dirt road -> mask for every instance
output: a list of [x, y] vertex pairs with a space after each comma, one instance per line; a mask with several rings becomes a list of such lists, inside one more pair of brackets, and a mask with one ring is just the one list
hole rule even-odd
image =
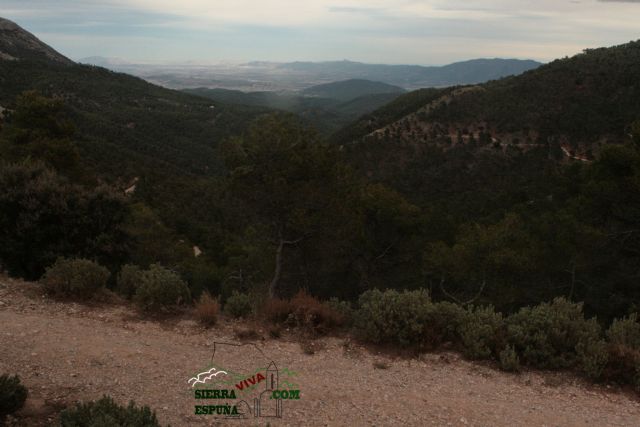
[[[42, 425], [55, 418], [60, 409], [76, 401], [95, 399], [107, 394], [123, 404], [132, 399], [155, 409], [161, 422], [172, 426], [229, 425], [260, 425], [321, 426], [326, 425], [431, 426], [640, 426], [640, 401], [638, 396], [611, 388], [591, 386], [568, 374], [537, 373], [507, 374], [482, 365], [461, 360], [459, 356], [447, 353], [426, 355], [417, 360], [402, 360], [372, 353], [344, 338], [325, 338], [316, 343], [321, 348], [312, 355], [305, 354], [296, 338], [285, 333], [281, 339], [273, 339], [265, 332], [254, 342], [259, 349], [279, 364], [297, 373], [296, 382], [301, 394], [301, 400], [284, 401], [281, 419], [253, 418], [247, 421], [218, 419], [210, 415], [194, 415], [194, 405], [198, 404], [187, 380], [211, 362], [213, 342], [237, 342], [234, 331], [245, 325], [228, 321], [207, 330], [186, 316], [168, 321], [150, 321], [138, 318], [131, 307], [120, 305], [89, 306], [52, 301], [44, 296], [38, 285], [0, 278], [0, 372], [19, 373], [31, 396], [20, 425]], [[233, 357], [237, 364], [256, 367], [255, 351]]]

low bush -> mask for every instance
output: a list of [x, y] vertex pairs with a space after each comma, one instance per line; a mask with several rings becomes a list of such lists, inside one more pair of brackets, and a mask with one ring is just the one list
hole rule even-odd
[[289, 300], [286, 300], [278, 298], [271, 298], [266, 300], [261, 309], [263, 315], [265, 319], [273, 323], [280, 324], [282, 323], [294, 326], [294, 320], [292, 316], [293, 310], [292, 306]]
[[[322, 302], [315, 297], [310, 295], [301, 289], [294, 297], [289, 300], [285, 300], [277, 298], [273, 298], [265, 302], [262, 311], [266, 319], [274, 323], [282, 323], [294, 327], [298, 327], [304, 329], [308, 332], [323, 334], [340, 327], [345, 323], [345, 315], [333, 308], [332, 303]], [[347, 306], [338, 303], [340, 309], [345, 310]]]
[[361, 338], [374, 343], [381, 343], [398, 344], [402, 346], [421, 346], [424, 337], [431, 304], [429, 295], [425, 290], [399, 292], [395, 290], [387, 290], [383, 292], [378, 290], [370, 290], [362, 294], [358, 301], [358, 309], [355, 317], [354, 328], [356, 332]]
[[96, 293], [105, 287], [110, 276], [110, 272], [105, 268], [92, 261], [84, 259], [71, 259], [59, 258], [53, 265], [47, 268], [45, 273], [40, 281], [48, 292], [55, 296], [68, 297], [73, 297], [83, 299], [88, 299], [96, 295]]
[[0, 376], [0, 425], [2, 425], [2, 420], [7, 416], [17, 411], [22, 408], [27, 397], [28, 393], [27, 389], [22, 385], [18, 376], [10, 376], [5, 374]]
[[577, 347], [578, 361], [578, 367], [586, 376], [593, 380], [598, 380], [602, 378], [610, 357], [610, 349], [607, 343], [603, 340], [592, 340], [580, 343]]
[[308, 331], [321, 334], [326, 333], [339, 327], [343, 324], [344, 320], [343, 316], [315, 297], [307, 293], [302, 289], [290, 300], [290, 304], [295, 325]]
[[161, 310], [165, 310], [186, 303], [190, 301], [190, 294], [187, 285], [178, 274], [167, 269], [158, 264], [150, 265], [149, 270], [144, 271], [141, 276], [141, 283], [137, 288], [134, 296], [134, 300], [142, 310], [148, 311]]
[[640, 350], [640, 322], [638, 322], [638, 313], [633, 313], [627, 317], [620, 319], [615, 319], [609, 328], [606, 333], [607, 339], [612, 345], [621, 345], [636, 350]]
[[340, 300], [334, 297], [324, 302], [325, 305], [334, 312], [341, 316], [344, 325], [348, 326], [352, 325], [354, 316], [354, 310], [350, 302]]
[[507, 341], [513, 346], [520, 356], [523, 363], [535, 367], [551, 369], [574, 367], [579, 360], [578, 349], [584, 348], [601, 339], [601, 328], [594, 319], [586, 320], [583, 315], [582, 304], [569, 302], [563, 298], [557, 298], [551, 303], [544, 303], [531, 308], [523, 308], [506, 319], [507, 327]]
[[507, 372], [519, 372], [521, 368], [520, 364], [520, 360], [518, 355], [513, 346], [509, 345], [499, 353], [499, 360], [501, 369]]
[[240, 328], [234, 330], [235, 337], [239, 340], [244, 341], [252, 341], [257, 340], [263, 338], [258, 331], [251, 327], [246, 328]]
[[594, 354], [600, 355], [597, 366], [586, 372], [591, 378], [617, 382], [621, 384], [631, 384], [640, 390], [640, 324], [638, 320], [638, 315], [634, 313], [627, 317], [614, 320], [606, 333], [607, 343], [602, 343], [597, 353], [593, 349], [587, 352], [590, 357], [595, 358]]
[[425, 327], [423, 340], [424, 344], [427, 348], [434, 348], [443, 343], [450, 342], [456, 344], [460, 342], [460, 328], [467, 316], [467, 311], [459, 305], [449, 302], [444, 301], [442, 302], [434, 303], [427, 305], [427, 323]]
[[234, 291], [231, 296], [226, 299], [224, 306], [224, 313], [229, 316], [234, 318], [249, 317], [253, 312], [253, 306], [250, 298], [248, 295], [244, 294]]
[[496, 313], [492, 306], [484, 307], [470, 308], [465, 316], [463, 321], [459, 328], [459, 332], [465, 356], [471, 359], [488, 359], [492, 357], [499, 357], [498, 350], [504, 347], [504, 320], [501, 313]]
[[159, 427], [160, 425], [154, 412], [147, 406], [138, 407], [131, 401], [128, 406], [117, 405], [110, 397], [105, 396], [99, 400], [91, 402], [78, 404], [73, 408], [63, 411], [60, 416], [60, 423], [61, 427], [98, 427], [115, 426], [138, 427]]
[[139, 266], [129, 264], [122, 267], [117, 277], [117, 282], [116, 289], [118, 293], [130, 300], [135, 294], [137, 289], [142, 281], [143, 270]]
[[220, 305], [216, 298], [212, 297], [208, 292], [203, 292], [200, 297], [195, 307], [196, 316], [200, 322], [206, 325], [210, 326], [215, 324], [220, 311]]

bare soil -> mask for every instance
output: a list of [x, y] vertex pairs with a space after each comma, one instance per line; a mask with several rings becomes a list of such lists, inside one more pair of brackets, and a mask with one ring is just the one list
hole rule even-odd
[[[200, 326], [189, 313], [163, 320], [149, 320], [141, 317], [127, 304], [84, 305], [48, 299], [38, 285], [0, 277], [0, 372], [18, 374], [31, 393], [27, 405], [9, 424], [31, 426], [47, 425], [55, 421], [60, 410], [79, 401], [97, 399], [106, 393], [122, 404], [132, 399], [156, 410], [161, 423], [176, 426], [239, 425], [306, 426], [432, 426], [640, 426], [640, 400], [638, 395], [613, 387], [591, 385], [567, 373], [526, 372], [518, 375], [503, 373], [489, 366], [466, 361], [454, 353], [427, 354], [413, 359], [399, 358], [369, 350], [345, 337], [330, 337], [302, 344], [299, 336], [286, 330], [279, 339], [271, 338], [267, 328], [225, 319], [209, 329]], [[283, 416], [279, 419], [228, 420], [194, 414], [195, 399], [187, 380], [211, 361], [214, 342], [236, 342], [237, 329], [256, 329], [258, 337], [252, 342], [272, 359], [298, 373], [297, 382], [301, 391], [301, 400], [283, 402]], [[248, 351], [246, 356], [237, 355], [236, 363], [252, 366], [256, 363]]]

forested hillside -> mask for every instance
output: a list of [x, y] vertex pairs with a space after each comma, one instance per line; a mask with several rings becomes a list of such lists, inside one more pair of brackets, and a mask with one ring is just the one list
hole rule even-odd
[[2, 195], [0, 205], [3, 245], [0, 258], [9, 273], [35, 279], [59, 256], [93, 258], [116, 272], [126, 263], [146, 268], [157, 262], [176, 271], [186, 279], [193, 297], [206, 290], [226, 300], [236, 292], [287, 297], [303, 289], [318, 297], [354, 301], [363, 292], [374, 288], [427, 289], [432, 299], [491, 305], [506, 313], [559, 296], [584, 303], [587, 311], [605, 321], [634, 309], [638, 303], [640, 164], [637, 136], [640, 63], [638, 42], [609, 49], [599, 49], [555, 62], [520, 76], [474, 86], [419, 90], [400, 97], [335, 134], [330, 144], [297, 117], [252, 106], [234, 106], [156, 87], [138, 79], [99, 68], [31, 58], [0, 61], [0, 104], [5, 108], [0, 137]]
[[403, 96], [336, 133], [331, 140], [342, 146], [354, 168], [369, 179], [392, 187], [421, 209], [426, 218], [423, 272], [434, 293], [448, 299], [453, 288], [469, 299], [481, 291], [478, 300], [504, 307], [520, 305], [562, 294], [587, 302], [587, 309], [606, 317], [631, 309], [638, 303], [638, 223], [638, 151], [632, 140], [633, 124], [640, 116], [640, 42], [633, 42], [619, 47], [588, 50], [574, 57], [555, 61], [525, 74], [477, 86], [415, 91]]
[[285, 111], [297, 114], [305, 123], [316, 128], [325, 135], [329, 135], [366, 114], [392, 101], [405, 92], [401, 88], [381, 83], [362, 80], [348, 80], [310, 87], [302, 92], [243, 92], [234, 90], [201, 88], [183, 89], [184, 92], [208, 98], [214, 101], [242, 105], [258, 106]]
[[[41, 211], [16, 230], [20, 207], [29, 200], [12, 198], [5, 190], [3, 212], [9, 214], [2, 226], [20, 234], [5, 237], [4, 243], [13, 240], [21, 249], [3, 244], [4, 250], [21, 263], [4, 267], [27, 277], [38, 277], [47, 265], [60, 255], [81, 255], [98, 258], [113, 266], [128, 260], [144, 263], [159, 262], [176, 266], [188, 273], [196, 267], [184, 266], [185, 262], [207, 265], [207, 260], [193, 260], [193, 245], [218, 244], [221, 231], [215, 225], [216, 210], [209, 205], [219, 192], [214, 177], [223, 175], [224, 166], [217, 151], [221, 142], [230, 136], [242, 132], [251, 121], [269, 110], [254, 107], [229, 105], [154, 86], [138, 78], [96, 67], [74, 64], [14, 24], [4, 21], [1, 48], [12, 55], [12, 59], [0, 59], [0, 111], [4, 117], [0, 131], [0, 155], [3, 162], [2, 177], [32, 187], [30, 191], [42, 198]], [[116, 215], [97, 226], [88, 218], [98, 215], [96, 210], [104, 210], [104, 215]], [[43, 201], [56, 192], [60, 204]], [[87, 227], [78, 225], [78, 218], [84, 218]], [[70, 212], [65, 206], [74, 205], [77, 212]], [[18, 162], [9, 168], [7, 162]]]

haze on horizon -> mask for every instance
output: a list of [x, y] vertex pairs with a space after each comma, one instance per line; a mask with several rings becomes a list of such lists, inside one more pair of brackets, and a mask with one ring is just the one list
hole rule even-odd
[[118, 57], [133, 61], [283, 61], [305, 60], [316, 61], [344, 59], [372, 63], [439, 65], [472, 58], [491, 57], [533, 59], [545, 62], [577, 53], [586, 48], [616, 45], [640, 38], [640, 0], [357, 0], [345, 1], [323, 0], [236, 0], [232, 2], [214, 0], [2, 0], [0, 15], [16, 22], [70, 58], [77, 59], [90, 56]]

